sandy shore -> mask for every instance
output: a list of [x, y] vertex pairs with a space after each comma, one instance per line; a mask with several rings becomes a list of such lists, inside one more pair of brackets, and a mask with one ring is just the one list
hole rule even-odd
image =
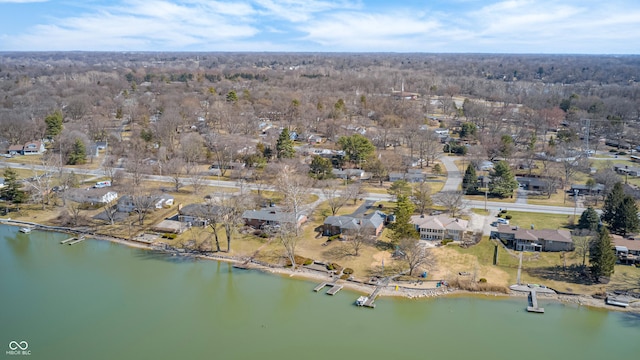
[[[236, 264], [243, 264], [247, 269], [261, 271], [282, 276], [321, 283], [326, 282], [332, 282], [336, 279], [329, 274], [301, 267], [294, 270], [287, 268], [251, 262], [245, 264], [245, 259], [221, 255], [212, 255], [185, 253], [167, 250], [154, 245], [101, 234], [87, 234], [89, 237], [104, 241], [108, 241], [134, 248], [145, 250], [161, 251], [176, 256], [188, 256], [194, 258], [228, 262]], [[512, 291], [508, 294], [500, 293], [474, 292], [443, 287], [437, 287], [435, 282], [426, 281], [417, 283], [396, 283], [392, 282], [381, 291], [379, 296], [384, 297], [425, 298], [446, 296], [451, 297], [481, 297], [494, 299], [516, 297], [527, 298], [528, 292]], [[640, 301], [630, 303], [629, 307], [625, 308], [607, 305], [603, 299], [598, 299], [588, 295], [576, 295], [542, 294], [538, 293], [538, 298], [556, 301], [563, 303], [609, 310], [640, 313]], [[350, 290], [367, 295], [373, 292], [375, 285], [352, 280], [337, 280], [337, 283]], [[63, 232], [77, 233], [77, 229], [50, 227], [38, 224], [6, 219], [0, 219], [2, 223], [14, 226], [33, 225], [43, 230]]]

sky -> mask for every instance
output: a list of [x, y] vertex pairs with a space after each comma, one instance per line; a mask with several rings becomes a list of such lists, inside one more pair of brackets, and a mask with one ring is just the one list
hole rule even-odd
[[562, 54], [640, 54], [640, 0], [319, 0], [0, 0], [0, 51], [164, 51], [339, 52], [511, 53]]

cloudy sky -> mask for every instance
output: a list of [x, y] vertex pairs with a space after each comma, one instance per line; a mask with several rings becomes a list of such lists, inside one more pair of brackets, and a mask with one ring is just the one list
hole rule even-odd
[[4, 0], [0, 0], [0, 51], [36, 51], [59, 50], [113, 51], [308, 51], [331, 52], [434, 52], [640, 54], [640, 0], [319, 0]]

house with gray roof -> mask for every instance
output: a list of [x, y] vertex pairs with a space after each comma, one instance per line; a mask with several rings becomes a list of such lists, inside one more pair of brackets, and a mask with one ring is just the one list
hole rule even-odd
[[468, 221], [461, 219], [449, 217], [448, 215], [434, 215], [430, 216], [420, 215], [416, 215], [411, 217], [410, 223], [413, 224], [420, 235], [420, 239], [423, 240], [440, 241], [446, 239], [451, 239], [455, 241], [461, 241], [468, 225]]
[[565, 229], [543, 229], [539, 230], [529, 229], [524, 229], [517, 226], [499, 224], [496, 230], [491, 231], [491, 237], [499, 239], [504, 242], [507, 246], [517, 251], [569, 251], [573, 250], [574, 246], [570, 231]]
[[245, 210], [242, 217], [247, 225], [256, 228], [263, 228], [266, 226], [280, 226], [285, 223], [295, 223], [297, 227], [298, 227], [307, 220], [307, 216], [302, 214], [298, 215], [297, 219], [294, 220], [294, 214], [273, 207], [259, 210]]
[[361, 231], [367, 235], [375, 236], [379, 236], [383, 229], [388, 216], [380, 211], [374, 211], [374, 212], [367, 214], [331, 216], [328, 217], [323, 224], [323, 235], [328, 236], [343, 234], [352, 234]]

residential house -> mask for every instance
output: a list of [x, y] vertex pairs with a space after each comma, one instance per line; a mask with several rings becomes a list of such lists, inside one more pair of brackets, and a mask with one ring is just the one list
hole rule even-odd
[[35, 155], [44, 153], [46, 150], [44, 143], [41, 141], [31, 141], [21, 145], [10, 145], [6, 152], [10, 155]]
[[44, 153], [46, 151], [44, 143], [41, 141], [32, 141], [24, 144], [23, 149], [22, 151], [23, 155], [36, 155]]
[[178, 211], [178, 220], [179, 222], [188, 224], [190, 226], [195, 226], [204, 227], [208, 225], [210, 221], [208, 215], [216, 212], [217, 206], [213, 206], [213, 208], [206, 204], [189, 204], [184, 206], [179, 206]]
[[[150, 195], [150, 201], [154, 202], [153, 209], [160, 209], [172, 206], [174, 202], [174, 197], [170, 195], [166, 194], [160, 195]], [[129, 195], [125, 195], [118, 199], [117, 207], [117, 211], [122, 212], [131, 212], [135, 210], [136, 206], [133, 201], [133, 197]]]
[[516, 177], [517, 182], [522, 185], [523, 189], [531, 191], [547, 191], [550, 185], [553, 185], [554, 187], [551, 192], [554, 194], [558, 187], [554, 184], [559, 184], [560, 182], [549, 178], [543, 177]]
[[635, 167], [626, 165], [616, 164], [615, 166], [614, 164], [614, 169], [618, 174], [632, 176], [636, 176], [634, 177], [640, 176], [640, 167]]
[[394, 182], [400, 180], [404, 180], [408, 182], [413, 182], [413, 183], [425, 181], [427, 176], [419, 169], [410, 169], [406, 172], [389, 172], [389, 181]]
[[297, 215], [299, 216], [294, 221], [294, 214], [292, 213], [283, 211], [274, 207], [257, 210], [245, 210], [242, 217], [247, 225], [256, 228], [262, 228], [266, 226], [280, 226], [284, 223], [295, 223], [297, 227], [298, 227], [307, 220], [307, 216], [302, 214]]
[[550, 229], [543, 229], [539, 230], [529, 229], [524, 229], [517, 226], [499, 224], [496, 230], [491, 231], [491, 237], [499, 239], [506, 243], [507, 247], [513, 248], [517, 251], [569, 251], [573, 250], [573, 242], [570, 231], [565, 229], [560, 229], [556, 230]]
[[342, 170], [333, 168], [332, 171], [333, 175], [337, 178], [342, 179], [360, 180], [368, 178], [364, 170], [358, 169], [346, 169]]
[[570, 194], [574, 194], [578, 191], [578, 195], [599, 195], [604, 192], [605, 188], [606, 187], [602, 184], [595, 184], [595, 186], [591, 187], [591, 188], [585, 184], [572, 184], [570, 190], [568, 191]]
[[626, 264], [640, 263], [640, 239], [631, 239], [622, 237], [618, 235], [612, 234], [611, 236], [615, 251], [619, 261]]
[[436, 215], [430, 216], [420, 215], [416, 215], [411, 217], [410, 223], [413, 224], [420, 235], [420, 240], [429, 240], [438, 241], [446, 239], [451, 239], [455, 241], [461, 241], [468, 225], [468, 221], [443, 215]]
[[357, 215], [330, 216], [323, 222], [323, 235], [328, 236], [343, 234], [352, 234], [360, 231], [366, 235], [379, 236], [382, 231], [387, 220], [387, 215], [380, 211], [375, 211], [369, 214]]
[[69, 190], [67, 195], [70, 200], [80, 203], [88, 204], [93, 205], [98, 205], [109, 204], [116, 200], [118, 196], [117, 192], [104, 188], [89, 188], [85, 190], [81, 189], [75, 189]]

